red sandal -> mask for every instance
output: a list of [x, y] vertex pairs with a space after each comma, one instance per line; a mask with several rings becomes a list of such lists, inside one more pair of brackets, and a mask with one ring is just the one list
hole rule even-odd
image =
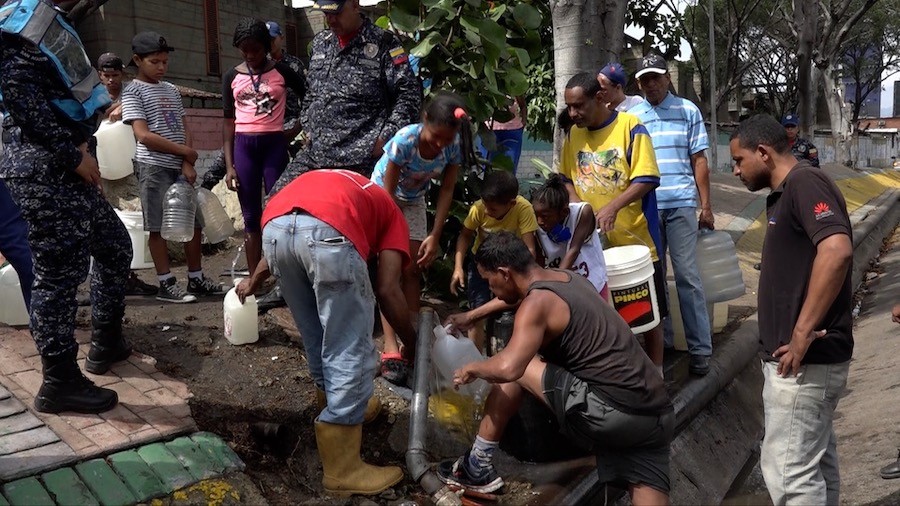
[[393, 384], [400, 386], [406, 386], [407, 381], [410, 371], [410, 366], [408, 361], [402, 357], [401, 353], [382, 353], [381, 358], [381, 374], [383, 378]]

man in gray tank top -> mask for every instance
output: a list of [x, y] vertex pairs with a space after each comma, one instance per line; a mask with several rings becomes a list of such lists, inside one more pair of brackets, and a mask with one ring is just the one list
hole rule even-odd
[[493, 492], [503, 487], [503, 481], [493, 468], [492, 457], [508, 421], [518, 409], [526, 392], [536, 397], [552, 410], [559, 422], [562, 432], [574, 442], [592, 450], [597, 455], [597, 471], [601, 482], [627, 488], [635, 505], [668, 503], [669, 486], [669, 445], [673, 436], [674, 414], [661, 377], [625, 322], [611, 306], [603, 301], [590, 282], [567, 271], [544, 269], [537, 265], [524, 243], [512, 233], [502, 232], [487, 236], [475, 257], [478, 269], [496, 296], [509, 304], [519, 303], [512, 337], [501, 352], [486, 360], [467, 365], [454, 372], [454, 383], [459, 386], [481, 378], [494, 384], [487, 400], [478, 434], [471, 450], [457, 460], [441, 463], [438, 472], [442, 480], [480, 492]]

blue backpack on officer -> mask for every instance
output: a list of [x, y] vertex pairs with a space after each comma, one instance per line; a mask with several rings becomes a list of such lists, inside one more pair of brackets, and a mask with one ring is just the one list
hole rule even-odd
[[[17, 36], [34, 45], [52, 61], [59, 76], [69, 89], [72, 98], [54, 99], [51, 103], [73, 121], [79, 122], [90, 119], [97, 111], [111, 104], [111, 99], [92, 66], [76, 31], [64, 18], [64, 13], [45, 0], [8, 0], [0, 9], [0, 31], [5, 35]], [[4, 99], [0, 93], [0, 103]]]

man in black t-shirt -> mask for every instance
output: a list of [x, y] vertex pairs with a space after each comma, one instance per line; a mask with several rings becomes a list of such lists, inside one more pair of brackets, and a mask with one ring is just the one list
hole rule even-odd
[[840, 480], [837, 461], [836, 438], [832, 428], [835, 409], [846, 384], [853, 347], [851, 305], [852, 232], [844, 198], [830, 177], [805, 161], [798, 161], [791, 152], [786, 132], [775, 119], [765, 114], [743, 121], [732, 135], [730, 145], [735, 174], [752, 192], [768, 187], [771, 191], [767, 198], [767, 228], [762, 255], [761, 275], [758, 292], [758, 315], [764, 385], [765, 434], [759, 462], [773, 504], [838, 504]]
[[475, 256], [477, 267], [496, 297], [510, 304], [521, 302], [517, 311], [512, 336], [503, 350], [486, 360], [470, 363], [454, 372], [454, 384], [463, 385], [480, 378], [494, 384], [487, 398], [478, 434], [471, 450], [459, 459], [442, 463], [437, 471], [442, 480], [477, 492], [490, 493], [502, 487], [503, 481], [493, 468], [492, 457], [508, 421], [518, 409], [527, 392], [551, 409], [566, 437], [597, 454], [598, 481], [627, 488], [635, 505], [668, 503], [669, 482], [669, 445], [673, 435], [674, 414], [662, 379], [653, 363], [643, 351], [628, 325], [585, 278], [567, 271], [540, 268], [522, 240], [510, 231], [487, 235]]

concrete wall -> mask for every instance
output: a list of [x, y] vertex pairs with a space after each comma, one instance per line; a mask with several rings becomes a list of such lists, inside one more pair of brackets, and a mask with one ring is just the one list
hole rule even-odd
[[[107, 51], [114, 51], [126, 60], [131, 56], [131, 38], [138, 32], [152, 30], [161, 33], [176, 50], [171, 56], [167, 80], [181, 85], [217, 93], [221, 91], [221, 75], [208, 75], [203, 0], [115, 0], [107, 3], [96, 13], [81, 23], [78, 28], [92, 60]], [[305, 46], [314, 34], [324, 26], [321, 14], [310, 15], [308, 20], [304, 10], [287, 7], [281, 2], [270, 0], [217, 0], [218, 9], [220, 68], [222, 73], [239, 62], [238, 51], [232, 47], [233, 31], [239, 20], [247, 15], [266, 20], [275, 20], [284, 27], [288, 21], [297, 26], [298, 41], [303, 49], [300, 56], [306, 58]]]

